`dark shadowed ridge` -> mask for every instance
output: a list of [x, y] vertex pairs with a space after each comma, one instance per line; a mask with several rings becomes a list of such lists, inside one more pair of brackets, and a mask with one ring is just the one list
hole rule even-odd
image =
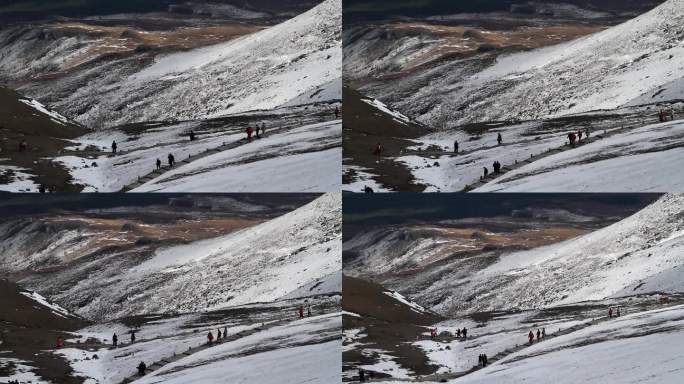
[[[385, 20], [400, 17], [419, 17], [465, 13], [509, 12], [523, 15], [535, 13], [533, 9], [527, 5], [528, 1], [516, 0], [478, 0], [464, 1], [442, 0], [344, 0], [344, 17], [345, 23], [374, 20]], [[544, 3], [557, 3], [572, 4], [587, 9], [611, 13], [615, 15], [629, 15], [634, 16], [645, 12], [664, 2], [664, 0], [552, 0]]]

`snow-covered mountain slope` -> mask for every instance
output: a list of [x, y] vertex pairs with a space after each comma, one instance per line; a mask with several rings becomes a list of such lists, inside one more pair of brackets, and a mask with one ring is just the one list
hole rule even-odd
[[634, 19], [601, 32], [596, 33], [562, 44], [499, 57], [492, 63], [480, 63], [476, 65], [467, 60], [453, 59], [429, 66], [401, 81], [402, 86], [370, 87], [371, 95], [391, 102], [392, 106], [424, 123], [434, 126], [446, 119], [452, 127], [462, 123], [519, 119], [528, 120], [600, 109], [610, 109], [633, 103], [649, 103], [684, 98], [680, 86], [684, 73], [680, 58], [684, 55], [680, 26], [684, 25], [684, 3], [680, 0], [669, 0], [656, 8]]
[[[46, 264], [53, 265], [50, 275], [35, 274], [22, 280], [23, 285], [32, 287], [74, 312], [91, 319], [112, 319], [136, 314], [178, 312], [191, 312], [220, 308], [258, 301], [273, 301], [303, 287], [308, 287], [341, 269], [341, 194], [333, 193], [322, 196], [308, 204], [274, 219], [224, 235], [180, 245], [159, 246], [156, 239], [149, 237], [135, 240], [132, 248], [121, 242], [129, 236], [127, 231], [85, 237], [78, 231], [51, 238], [54, 246], [46, 247], [40, 252]], [[5, 254], [3, 270], [24, 270], [35, 257], [26, 260]], [[53, 262], [62, 257], [64, 243], [83, 248], [82, 254], [76, 249], [67, 253], [70, 257], [87, 256], [65, 267], [65, 261]], [[96, 245], [102, 249], [94, 254], [87, 251]], [[157, 226], [152, 224], [145, 229], [154, 231]], [[341, 287], [326, 290], [340, 292]]]
[[[119, 125], [125, 123], [169, 119], [188, 120], [213, 117], [250, 110], [275, 108], [303, 95], [309, 95], [331, 82], [339, 80], [341, 71], [341, 0], [327, 0], [312, 9], [281, 24], [220, 44], [159, 57], [152, 64], [120, 81], [105, 85], [99, 84], [85, 85], [77, 92], [67, 98], [63, 104], [69, 107], [67, 113], [86, 125], [95, 127]], [[324, 92], [334, 98], [334, 93]]]
[[676, 383], [680, 380], [678, 372], [684, 361], [684, 357], [679, 346], [684, 339], [684, 324], [682, 320], [684, 309], [681, 305], [668, 308], [654, 310], [628, 315], [575, 332], [538, 343], [472, 374], [449, 382], [456, 384], [537, 382], [572, 383], [583, 382], [622, 383], [626, 380], [635, 383]]
[[341, 363], [339, 356], [341, 347], [339, 336], [341, 328], [341, 317], [339, 313], [306, 318], [259, 332], [232, 342], [220, 344], [167, 365], [149, 375], [134, 382], [139, 384], [152, 383], [177, 383], [200, 382], [210, 383], [227, 382], [256, 382], [268, 384], [309, 382], [314, 383], [332, 383], [340, 381]]
[[341, 149], [341, 120], [327, 122], [304, 125], [281, 133], [272, 133], [252, 143], [231, 150], [227, 150], [184, 165], [155, 178], [132, 190], [132, 192], [214, 192], [221, 191], [244, 192], [330, 192], [340, 190]]
[[[54, 159], [59, 164], [63, 164], [85, 191], [113, 192], [122, 190], [140, 192], [219, 192], [223, 191], [268, 192], [311, 191], [322, 192], [339, 190], [339, 175], [341, 144], [341, 122], [333, 117], [337, 104], [320, 103], [236, 114], [214, 119], [178, 122], [150, 122], [97, 131], [77, 138], [66, 151]], [[260, 126], [266, 131], [252, 141], [247, 141], [245, 129]], [[113, 141], [117, 141], [118, 149], [116, 156], [111, 155], [110, 145]], [[168, 155], [174, 155], [176, 162], [174, 168], [168, 169]], [[156, 170], [156, 159], [162, 160], [162, 169]], [[188, 137], [191, 131], [195, 134], [195, 141], [190, 141]]]
[[649, 125], [585, 145], [572, 151], [562, 152], [536, 161], [513, 171], [475, 190], [477, 192], [627, 192], [684, 192], [684, 179], [679, 171], [684, 165], [684, 129], [684, 124], [681, 120], [671, 122]]
[[639, 212], [619, 222], [591, 233], [556, 244], [526, 251], [512, 253], [501, 256], [498, 261], [477, 273], [465, 278], [446, 277], [431, 287], [444, 293], [441, 303], [434, 308], [442, 311], [475, 309], [536, 308], [559, 304], [602, 299], [607, 297], [661, 291], [684, 292], [684, 285], [672, 279], [684, 272], [684, 262], [679, 255], [684, 245], [684, 195], [667, 195]]
[[[147, 364], [147, 377], [168, 379], [180, 376], [188, 383], [192, 371], [200, 366], [228, 364], [245, 356], [270, 351], [283, 351], [326, 343], [340, 337], [339, 295], [335, 297], [310, 299], [312, 316], [297, 320], [296, 309], [301, 300], [291, 300], [229, 308], [216, 311], [175, 315], [169, 314], [152, 314], [125, 318], [90, 325], [70, 333], [65, 339], [65, 345], [58, 349], [51, 348], [49, 352], [55, 357], [65, 359], [74, 371], [72, 375], [86, 378], [86, 382], [94, 384], [114, 384], [138, 380], [137, 367], [141, 361]], [[212, 344], [207, 344], [207, 336], [210, 331], [216, 337], [220, 329], [222, 337]], [[115, 349], [111, 347], [114, 333], [118, 338], [118, 345]], [[339, 353], [339, 349], [328, 345], [329, 353]], [[308, 378], [316, 377], [309, 372], [302, 375]], [[136, 338], [135, 343], [131, 339], [131, 334], [134, 330]], [[214, 383], [222, 380], [205, 381]], [[212, 358], [206, 359], [209, 354]]]

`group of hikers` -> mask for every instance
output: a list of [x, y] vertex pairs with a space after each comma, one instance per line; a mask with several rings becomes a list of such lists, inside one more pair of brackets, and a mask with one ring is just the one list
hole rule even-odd
[[[464, 329], [457, 328], [456, 333], [456, 338], [463, 339], [465, 340], [467, 337], [467, 333], [468, 331], [466, 327], [462, 328]], [[431, 328], [430, 331], [430, 335], [432, 339], [436, 338], [438, 336], [438, 332], [436, 328]], [[452, 335], [445, 331], [444, 333], [448, 334], [453, 337], [453, 332]]]
[[617, 310], [614, 312], [612, 306], [610, 309], [609, 307], [608, 314], [609, 318], [612, 318], [615, 313], [615, 317], [620, 317], [621, 315], [620, 307], [619, 306], [615, 309]]
[[575, 147], [577, 143], [581, 143], [584, 134], [588, 140], [590, 136], [590, 132], [589, 128], [585, 128], [584, 131], [580, 129], [576, 132], [573, 131], [568, 133], [567, 137], [568, 137], [569, 144], [574, 148]]
[[298, 311], [299, 317], [300, 319], [304, 318], [305, 305], [306, 303], [306, 309], [307, 317], [311, 317], [311, 306], [306, 299], [305, 304], [300, 304], [299, 308], [298, 306]]
[[478, 361], [480, 366], [485, 367], [486, 367], [488, 360], [488, 358], [486, 354], [480, 354], [478, 357]]
[[262, 123], [262, 125], [256, 124], [255, 129], [250, 126], [246, 127], [247, 140], [250, 141], [252, 140], [252, 136], [255, 132], [257, 138], [261, 138], [260, 134], [263, 135], [265, 134], [265, 123]]
[[[546, 334], [545, 328], [540, 329], [537, 329], [536, 336], [537, 341], [541, 341], [540, 340], [545, 338]], [[535, 338], [535, 334], [531, 329], [528, 334], [529, 344], [533, 344]]]
[[223, 332], [223, 334], [220, 329], [221, 328], [217, 329], [217, 333], [216, 338], [214, 338], [214, 334], [210, 330], [207, 335], [207, 340], [208, 340], [207, 344], [211, 345], [214, 341], [218, 342], [223, 339], [227, 338], [227, 327], [224, 327]]

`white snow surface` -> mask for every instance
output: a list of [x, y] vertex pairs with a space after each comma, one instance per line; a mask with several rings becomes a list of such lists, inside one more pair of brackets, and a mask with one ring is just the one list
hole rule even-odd
[[[285, 383], [331, 383], [340, 381], [341, 367], [340, 353], [341, 349], [341, 340], [325, 341], [324, 337], [341, 333], [341, 313], [336, 313], [297, 320], [286, 325], [274, 327], [270, 329], [204, 350], [167, 365], [147, 376], [134, 382], [138, 384], [155, 383], [183, 383], [256, 382], [268, 384]], [[256, 349], [258, 353], [247, 353]]]
[[475, 190], [477, 192], [684, 192], [684, 178], [678, 170], [684, 167], [684, 123], [680, 120], [664, 123], [649, 125], [587, 144], [575, 149], [548, 156], [513, 171]]
[[340, 190], [341, 156], [341, 121], [318, 123], [294, 128], [285, 132], [266, 136], [262, 139], [194, 161], [176, 168], [136, 188], [133, 192], [204, 192], [221, 191], [244, 192], [331, 192]]

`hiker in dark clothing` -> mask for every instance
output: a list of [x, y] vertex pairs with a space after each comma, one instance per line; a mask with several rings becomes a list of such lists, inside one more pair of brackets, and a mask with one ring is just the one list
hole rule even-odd
[[39, 193], [44, 194], [46, 191], [46, 189], [44, 185], [40, 185], [39, 188]]
[[537, 340], [539, 341], [541, 338], [541, 332], [538, 328], [537, 333]]
[[458, 154], [459, 150], [459, 144], [457, 140], [455, 141], [454, 142], [454, 153], [457, 154]]
[[455, 337], [460, 338], [461, 336], [461, 330], [459, 329], [457, 329], [457, 336]]
[[487, 367], [486, 366], [488, 362], [488, 358], [486, 354], [483, 354], [483, 367]]
[[136, 340], [135, 331], [131, 331], [131, 343], [135, 343]]
[[613, 309], [611, 308], [609, 308], [608, 314], [610, 319], [611, 318], [612, 318], [613, 313]]
[[464, 327], [462, 331], [463, 338], [466, 339], [467, 337], [467, 329]]
[[175, 163], [175, 159], [173, 155], [169, 153], [168, 158], [169, 167], [173, 167]]
[[117, 150], [117, 145], [115, 141], [113, 141], [111, 146], [112, 150], [112, 153], [115, 154], [116, 154]]
[[372, 188], [368, 186], [364, 186], [364, 193], [374, 193], [374, 192]]
[[217, 341], [221, 339], [222, 338], [222, 334], [220, 329], [218, 329], [217, 334]]
[[488, 176], [489, 172], [487, 168], [488, 167], [483, 167], [484, 171], [483, 170], [484, 175], [483, 178], [486, 178]]
[[118, 342], [118, 338], [116, 334], [114, 334], [112, 339], [113, 341], [113, 346], [116, 347], [117, 347]]
[[265, 134], [265, 123], [262, 123], [261, 130], [261, 135], [264, 136]]
[[304, 318], [304, 306], [305, 305], [301, 304], [298, 309], [299, 316], [300, 320], [302, 318]]
[[532, 331], [529, 331], [528, 335], [529, 343], [530, 344], [532, 344], [534, 340], [534, 335]]
[[365, 371], [364, 373], [363, 369], [359, 369], [359, 381], [361, 382], [365, 382]]
[[227, 338], [227, 327], [224, 327], [223, 336], [224, 339]]
[[156, 168], [158, 171], [161, 167], [162, 163], [160, 159], [158, 157], [156, 160]]
[[501, 145], [502, 143], [502, 137], [501, 133], [498, 133], [497, 139], [498, 145]]
[[541, 332], [542, 338], [543, 339], [544, 339], [546, 334], [545, 329], [546, 328], [542, 328], [542, 334]]
[[334, 112], [336, 120], [339, 116], [339, 107], [336, 106]]
[[483, 354], [480, 354], [478, 357], [478, 365], [483, 365]]
[[583, 135], [583, 133], [580, 129], [577, 134], [578, 136], [579, 141], [581, 142]]
[[145, 363], [141, 361], [137, 368], [138, 369], [138, 373], [140, 376], [144, 376], [146, 372], [146, 368], [147, 368]]
[[257, 123], [255, 132], [256, 134], [256, 138], [260, 138], [259, 131], [260, 133], [260, 128], [258, 124]]
[[189, 135], [190, 141], [195, 141], [196, 138], [195, 135], [194, 131], [191, 130]]

